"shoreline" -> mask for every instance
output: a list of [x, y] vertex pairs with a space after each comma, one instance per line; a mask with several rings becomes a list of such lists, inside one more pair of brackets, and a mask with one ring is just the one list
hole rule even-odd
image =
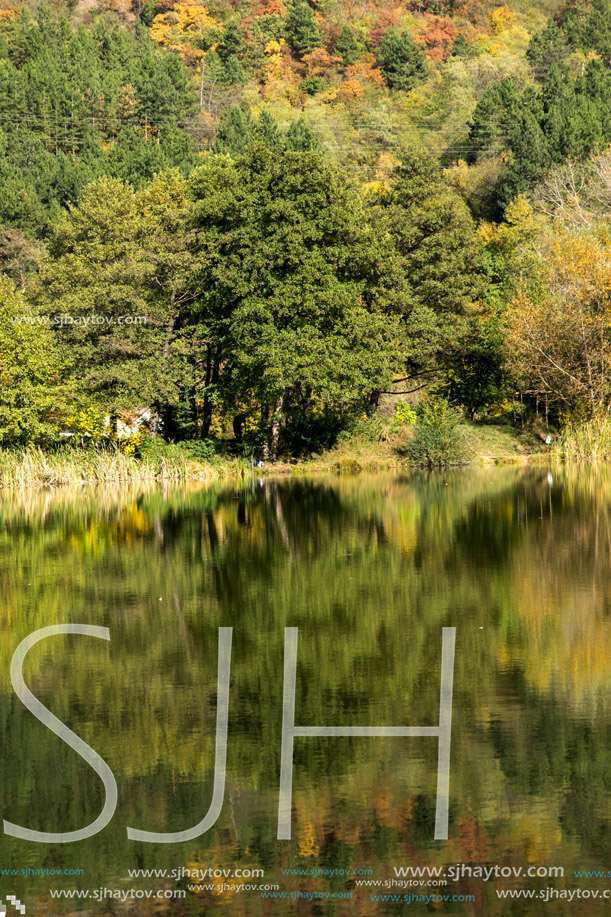
[[17, 450], [0, 450], [0, 490], [24, 487], [41, 488], [138, 482], [173, 483], [192, 481], [212, 482], [217, 480], [275, 476], [300, 476], [323, 474], [399, 473], [420, 468], [475, 467], [497, 465], [544, 464], [552, 458], [550, 452], [532, 432], [501, 425], [465, 425], [465, 459], [440, 464], [411, 463], [405, 451], [405, 433], [399, 436], [385, 435], [378, 443], [354, 436], [322, 454], [303, 458], [285, 458], [262, 467], [253, 467], [248, 459], [220, 455], [211, 462], [201, 462], [188, 458], [142, 458], [120, 452], [76, 448], [68, 453], [33, 447]]

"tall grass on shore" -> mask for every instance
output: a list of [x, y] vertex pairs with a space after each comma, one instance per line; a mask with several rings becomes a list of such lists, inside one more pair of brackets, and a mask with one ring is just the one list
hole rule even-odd
[[579, 424], [570, 424], [565, 427], [560, 435], [552, 446], [551, 454], [555, 458], [565, 462], [604, 461], [611, 459], [611, 418], [598, 418]]
[[179, 454], [157, 458], [138, 458], [117, 450], [71, 449], [46, 452], [37, 448], [29, 447], [19, 451], [0, 450], [0, 487], [45, 486], [108, 482], [113, 483], [132, 480], [153, 481], [157, 480], [178, 481], [188, 478], [213, 478], [219, 475], [211, 466], [192, 462]]

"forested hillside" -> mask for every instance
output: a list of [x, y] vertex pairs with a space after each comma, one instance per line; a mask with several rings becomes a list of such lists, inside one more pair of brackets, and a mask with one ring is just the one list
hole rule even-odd
[[[372, 416], [383, 393], [425, 392], [429, 424], [460, 411], [471, 417], [523, 416], [545, 404], [547, 422], [558, 426], [605, 417], [611, 404], [611, 153], [611, 0], [497, 3], [472, 0], [368, 0], [98, 0], [59, 5], [0, 2], [0, 380], [0, 444], [52, 443], [65, 430], [104, 440], [106, 415], [148, 407], [152, 436], [205, 443], [200, 454], [209, 454], [213, 439], [231, 434], [243, 448], [301, 453], [330, 446], [339, 435]], [[396, 424], [413, 422], [412, 410], [397, 410]]]

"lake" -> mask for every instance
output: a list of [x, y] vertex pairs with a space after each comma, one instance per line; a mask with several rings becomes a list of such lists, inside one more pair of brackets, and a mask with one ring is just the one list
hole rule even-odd
[[[262, 479], [191, 486], [8, 492], [0, 493], [1, 610], [0, 697], [2, 817], [32, 831], [67, 834], [93, 823], [104, 807], [108, 789], [86, 760], [23, 705], [11, 686], [11, 659], [22, 639], [49, 625], [77, 624], [98, 630], [83, 634], [51, 634], [32, 645], [23, 661], [23, 677], [32, 694], [102, 758], [117, 785], [116, 809], [102, 831], [72, 843], [44, 843], [0, 835], [0, 897], [17, 896], [31, 914], [485, 914], [608, 914], [606, 870], [611, 868], [611, 474], [604, 469], [555, 469], [521, 466], [375, 476]], [[286, 730], [285, 639], [296, 641], [294, 720], [296, 727], [438, 727], [444, 627], [455, 636], [447, 839], [435, 839], [439, 740], [436, 736], [296, 735], [285, 756], [293, 783], [287, 816], [291, 839], [277, 839], [284, 719]], [[200, 836], [171, 843], [129, 839], [127, 832], [179, 833], [198, 825], [211, 807], [215, 777], [217, 703], [228, 703], [225, 776], [219, 818]], [[229, 694], [218, 684], [219, 639], [221, 668], [230, 673]], [[538, 898], [510, 897], [525, 890]], [[602, 877], [576, 876], [597, 869]]]

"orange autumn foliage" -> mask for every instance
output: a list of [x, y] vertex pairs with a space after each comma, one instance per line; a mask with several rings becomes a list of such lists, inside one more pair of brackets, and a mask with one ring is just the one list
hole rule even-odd
[[0, 23], [7, 23], [19, 17], [21, 12], [19, 8], [15, 7], [9, 7], [4, 9], [0, 9]]
[[272, 15], [285, 16], [287, 12], [287, 6], [278, 0], [257, 0], [253, 5], [252, 13], [255, 18], [264, 15]]
[[308, 76], [323, 76], [336, 69], [341, 60], [339, 57], [333, 56], [323, 48], [316, 48], [310, 53], [303, 55], [302, 61], [306, 66], [306, 71]]
[[388, 29], [399, 27], [403, 14], [402, 8], [397, 7], [391, 8], [381, 10], [378, 15], [374, 27], [370, 30], [368, 38], [372, 46], [375, 47], [379, 44], [383, 35]]
[[372, 54], [366, 54], [360, 61], [346, 68], [345, 75], [348, 80], [354, 80], [360, 83], [366, 82], [373, 83], [379, 86], [385, 86], [384, 77], [380, 69], [375, 66], [375, 60]]
[[363, 88], [358, 79], [352, 78], [343, 81], [340, 88], [340, 95], [346, 100], [357, 99], [361, 97], [363, 93]]
[[427, 57], [433, 61], [443, 61], [447, 60], [458, 32], [458, 30], [452, 20], [448, 18], [435, 17], [430, 22], [423, 36], [425, 42]]

